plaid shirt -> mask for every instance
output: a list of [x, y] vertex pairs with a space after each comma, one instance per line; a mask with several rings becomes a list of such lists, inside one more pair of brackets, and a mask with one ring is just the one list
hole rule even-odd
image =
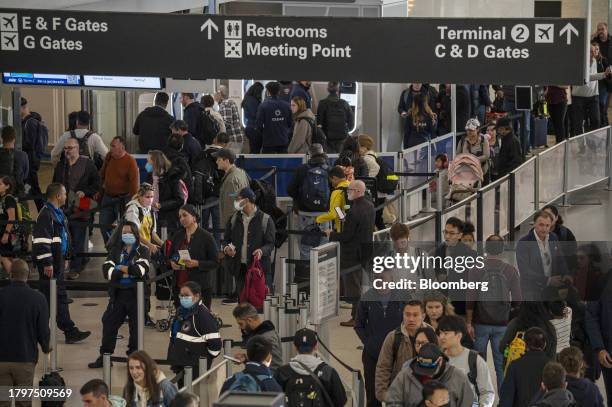
[[244, 139], [244, 134], [240, 120], [239, 111], [237, 106], [234, 101], [229, 99], [225, 99], [219, 103], [219, 113], [222, 117], [225, 123], [226, 128], [226, 132], [229, 137], [229, 141], [232, 142], [242, 143]]

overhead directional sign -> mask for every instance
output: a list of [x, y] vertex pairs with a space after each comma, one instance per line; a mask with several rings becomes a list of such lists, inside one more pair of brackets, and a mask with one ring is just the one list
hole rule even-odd
[[159, 76], [187, 79], [289, 78], [311, 80], [339, 80], [369, 82], [491, 83], [580, 85], [585, 77], [586, 57], [585, 19], [519, 19], [355, 18], [184, 15], [180, 14], [113, 13], [0, 9], [0, 71], [92, 74], [96, 75]]

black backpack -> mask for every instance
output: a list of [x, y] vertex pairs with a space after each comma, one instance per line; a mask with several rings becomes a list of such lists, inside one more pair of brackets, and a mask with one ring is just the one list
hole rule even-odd
[[222, 179], [225, 172], [218, 169], [216, 162], [209, 149], [200, 153], [196, 159], [192, 167], [192, 190], [190, 194], [190, 203], [198, 205], [203, 204], [206, 199], [210, 197], [218, 197]]
[[104, 159], [97, 151], [92, 154], [88, 142], [90, 137], [94, 132], [89, 130], [82, 138], [78, 138], [74, 130], [70, 130], [70, 138], [77, 140], [79, 147], [79, 154], [93, 160], [95, 165], [96, 165], [97, 169], [101, 169], [104, 161]]
[[275, 248], [280, 248], [287, 238], [287, 233], [285, 232], [287, 225], [287, 216], [276, 204], [276, 195], [273, 185], [264, 180], [258, 180], [249, 178], [249, 186], [255, 194], [255, 203], [258, 208], [271, 217], [274, 222], [276, 228], [275, 243]]
[[13, 176], [15, 172], [14, 169], [14, 149], [0, 148], [0, 175]]
[[205, 110], [201, 113], [200, 120], [202, 134], [198, 136], [194, 135], [199, 140], [202, 145], [210, 145], [213, 143], [213, 139], [217, 136], [220, 131], [220, 127], [218, 123], [212, 116], [210, 112]]
[[505, 266], [501, 268], [487, 268], [481, 278], [481, 281], [487, 283], [488, 287], [487, 291], [478, 291], [478, 298], [476, 305], [479, 316], [482, 320], [492, 324], [506, 324], [509, 319], [511, 307], [510, 294], [510, 285], [504, 273]]
[[374, 157], [376, 161], [380, 168], [376, 177], [376, 181], [377, 191], [386, 194], [393, 194], [397, 188], [399, 181], [398, 177], [390, 166], [383, 159], [372, 154], [370, 156]]
[[311, 128], [311, 144], [316, 144], [314, 143], [321, 144], [324, 148], [327, 142], [326, 136], [322, 129], [318, 127], [314, 119], [308, 118], [299, 119], [307, 121]]
[[479, 354], [476, 350], [469, 349], [468, 360], [468, 364], [469, 370], [467, 376], [470, 382], [474, 386], [474, 390], [477, 397], [480, 397], [480, 392], [477, 383], [478, 372], [477, 369], [477, 361]]
[[347, 121], [345, 106], [345, 101], [341, 99], [335, 100], [328, 100], [328, 106], [325, 112], [326, 121], [325, 119], [326, 126], [327, 138], [333, 140], [341, 140], [348, 136]]
[[305, 177], [303, 179], [299, 191], [299, 199], [300, 207], [308, 211], [315, 212], [326, 212], [328, 208], [330, 196], [330, 191], [328, 177], [328, 167], [326, 164], [316, 165], [307, 164]]
[[321, 363], [314, 371], [310, 371], [306, 366], [300, 363], [301, 367], [309, 372], [309, 375], [300, 375], [290, 368], [290, 375], [285, 387], [287, 405], [293, 407], [335, 407], [332, 400], [322, 382], [331, 382], [331, 367], [325, 363]]

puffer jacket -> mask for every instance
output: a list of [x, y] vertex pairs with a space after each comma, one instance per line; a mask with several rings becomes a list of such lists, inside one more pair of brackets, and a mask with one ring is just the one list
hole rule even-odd
[[312, 127], [311, 123], [315, 121], [315, 117], [313, 113], [310, 109], [306, 109], [295, 117], [292, 138], [288, 147], [288, 154], [305, 154], [309, 152], [309, 149], [312, 143]]

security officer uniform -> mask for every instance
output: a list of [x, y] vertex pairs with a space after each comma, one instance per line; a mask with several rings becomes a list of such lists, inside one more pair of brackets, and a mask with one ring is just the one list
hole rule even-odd
[[[129, 340], [127, 354], [137, 350], [137, 282], [146, 280], [150, 266], [150, 252], [146, 246], [135, 243], [129, 253], [124, 244], [119, 238], [114, 246], [110, 248], [108, 256], [102, 267], [104, 277], [110, 281], [109, 288], [109, 303], [102, 318], [103, 330], [103, 338], [99, 354], [114, 353], [118, 331], [128, 315], [129, 321]], [[124, 276], [120, 270], [121, 266], [128, 266], [128, 275]]]
[[177, 373], [181, 371], [184, 366], [192, 366], [196, 373], [199, 368], [199, 357], [206, 357], [208, 366], [210, 367], [214, 358], [219, 354], [222, 346], [222, 342], [220, 336], [218, 323], [206, 306], [201, 302], [187, 309], [179, 306], [176, 317], [173, 320], [171, 325], [170, 340], [167, 358], [171, 365], [173, 372]]

